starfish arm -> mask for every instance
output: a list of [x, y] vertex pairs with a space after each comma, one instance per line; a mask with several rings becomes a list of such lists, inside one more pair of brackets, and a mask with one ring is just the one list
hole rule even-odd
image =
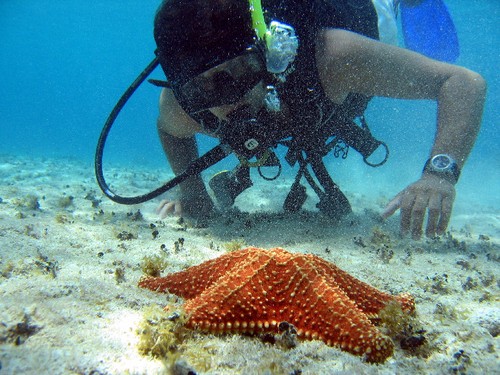
[[[296, 260], [300, 264], [297, 269], [307, 274], [308, 286], [300, 285], [300, 290], [308, 296], [302, 306], [303, 312], [309, 319], [300, 323], [292, 323], [309, 329], [303, 333], [306, 339], [320, 339], [328, 345], [338, 347], [356, 355], [362, 355], [370, 362], [383, 362], [392, 354], [394, 346], [391, 340], [380, 332], [372, 323], [369, 318], [359, 307], [356, 299], [351, 296], [344, 290], [346, 284], [339, 285], [336, 281], [324, 274], [322, 268], [318, 266], [313, 257], [303, 257]], [[313, 277], [315, 271], [317, 276]]]
[[345, 272], [333, 264], [313, 255], [309, 255], [319, 271], [322, 272], [327, 279], [336, 284], [344, 291], [351, 300], [356, 301], [356, 305], [367, 315], [371, 318], [376, 318], [379, 312], [391, 301], [395, 301], [401, 304], [403, 311], [409, 313], [414, 311], [415, 307], [413, 298], [408, 294], [403, 294], [400, 296], [395, 296], [381, 291]]
[[415, 310], [415, 301], [413, 296], [412, 296], [408, 293], [402, 293], [396, 296], [395, 297], [396, 301], [401, 305], [403, 311], [407, 313], [413, 313]]
[[154, 291], [175, 294], [186, 299], [190, 299], [199, 295], [215, 283], [226, 274], [231, 272], [232, 268], [236, 265], [240, 264], [248, 257], [255, 253], [259, 249], [251, 248], [228, 253], [214, 259], [205, 262], [199, 265], [191, 267], [183, 271], [173, 273], [163, 277], [155, 277], [143, 278], [138, 285], [143, 288], [149, 289]]
[[394, 346], [391, 340], [377, 329], [363, 312], [358, 308], [356, 303], [347, 296], [338, 286], [326, 284], [324, 280], [320, 280], [313, 288], [318, 291], [316, 295], [317, 299], [307, 310], [312, 318], [308, 325], [311, 332], [305, 332], [306, 338], [318, 338], [331, 346], [338, 347], [353, 354], [364, 356], [368, 362], [383, 362], [392, 354]]

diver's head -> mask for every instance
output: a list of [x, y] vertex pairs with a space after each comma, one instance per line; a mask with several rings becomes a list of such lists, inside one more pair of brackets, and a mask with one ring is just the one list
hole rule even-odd
[[[155, 17], [154, 33], [158, 58], [178, 101], [187, 113], [193, 114], [216, 107], [238, 103], [263, 81], [270, 87], [277, 78], [276, 74], [285, 74], [278, 79], [283, 82], [286, 71], [295, 58], [298, 42], [293, 27], [274, 21], [267, 28], [259, 0], [164, 0]], [[278, 101], [275, 90], [270, 100], [264, 98], [268, 93], [261, 95], [267, 107], [269, 103]], [[272, 111], [276, 110], [277, 105], [272, 104]]]
[[256, 43], [256, 37], [252, 24], [248, 1], [244, 0], [164, 0], [157, 12], [154, 23], [154, 36], [161, 65], [170, 83], [175, 86], [180, 86], [202, 73], [242, 54]]

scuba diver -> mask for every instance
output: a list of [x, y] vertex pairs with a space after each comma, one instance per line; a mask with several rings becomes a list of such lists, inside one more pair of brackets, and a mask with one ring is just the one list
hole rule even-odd
[[[349, 147], [360, 153], [367, 165], [381, 165], [388, 157], [388, 147], [371, 134], [363, 114], [371, 97], [378, 96], [405, 99], [424, 99], [437, 101], [437, 123], [434, 141], [427, 160], [421, 162], [422, 177], [406, 187], [390, 201], [381, 215], [385, 219], [399, 210], [401, 234], [420, 238], [425, 226], [425, 234], [430, 237], [443, 234], [448, 226], [455, 197], [455, 185], [479, 132], [487, 85], [480, 75], [465, 68], [429, 58], [419, 53], [380, 42], [377, 11], [371, 0], [262, 0], [218, 0], [164, 0], [155, 15], [154, 28], [156, 63], [160, 64], [166, 76], [167, 81], [149, 80], [162, 88], [159, 101], [158, 133], [165, 153], [176, 178], [163, 189], [136, 200], [118, 197], [107, 188], [101, 173], [97, 173], [100, 186], [112, 200], [128, 204], [141, 202], [179, 185], [179, 196], [172, 200], [162, 200], [157, 210], [159, 216], [180, 215], [197, 219], [209, 217], [219, 209], [229, 209], [240, 193], [251, 186], [250, 168], [282, 167], [272, 149], [281, 144], [287, 148], [285, 159], [292, 166], [298, 166], [298, 173], [283, 206], [286, 211], [298, 211], [307, 197], [301, 181], [307, 181], [319, 198], [318, 210], [338, 219], [352, 211], [349, 201], [331, 178], [322, 160], [329, 152], [345, 158]], [[200, 175], [201, 171], [231, 153], [237, 155], [240, 163], [234, 170], [218, 173], [209, 181], [217, 206], [212, 200]], [[195, 133], [217, 137], [222, 144], [204, 156], [199, 157]], [[385, 155], [381, 161], [369, 161], [377, 148]], [[101, 169], [102, 156], [96, 156], [96, 172]], [[156, 66], [152, 62], [148, 74]]]

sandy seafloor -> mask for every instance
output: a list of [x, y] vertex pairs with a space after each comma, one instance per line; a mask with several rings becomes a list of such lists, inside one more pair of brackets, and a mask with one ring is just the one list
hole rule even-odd
[[[142, 274], [140, 265], [146, 255], [167, 254], [167, 272], [174, 272], [222, 254], [227, 243], [234, 241], [265, 248], [280, 246], [290, 251], [317, 254], [377, 288], [394, 293], [409, 292], [415, 297], [419, 322], [425, 331], [426, 345], [413, 352], [401, 349], [397, 342], [394, 355], [382, 365], [365, 364], [360, 358], [327, 346], [320, 341], [302, 342], [293, 349], [282, 349], [253, 337], [233, 335], [219, 336], [196, 334], [178, 347], [178, 358], [198, 373], [221, 374], [333, 374], [337, 373], [354, 374], [485, 374], [500, 373], [499, 351], [500, 315], [500, 207], [482, 206], [462, 195], [459, 210], [455, 210], [448, 236], [439, 240], [412, 241], [397, 236], [397, 218], [381, 224], [376, 216], [389, 197], [371, 198], [347, 191], [355, 212], [343, 222], [336, 224], [314, 212], [314, 202], [308, 203], [310, 212], [292, 215], [265, 212], [278, 209], [288, 189], [287, 184], [275, 183], [255, 187], [238, 198], [239, 210], [252, 213], [228, 214], [207, 227], [198, 227], [179, 222], [177, 218], [159, 220], [154, 211], [157, 201], [137, 206], [120, 206], [103, 197], [95, 183], [92, 165], [70, 160], [1, 156], [0, 165], [0, 374], [161, 374], [171, 372], [167, 362], [141, 355], [138, 350], [138, 331], [147, 305], [166, 305], [167, 296], [139, 289], [137, 283]], [[134, 182], [156, 180], [155, 171], [133, 172], [106, 171], [119, 186], [135, 189]], [[385, 243], [374, 241], [374, 230], [390, 236]]]

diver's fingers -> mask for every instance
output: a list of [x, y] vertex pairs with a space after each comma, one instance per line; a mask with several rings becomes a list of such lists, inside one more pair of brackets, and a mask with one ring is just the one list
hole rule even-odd
[[386, 206], [380, 216], [384, 219], [386, 219], [391, 216], [400, 208], [401, 202], [401, 193], [400, 193], [394, 197]]
[[411, 234], [414, 239], [419, 239], [422, 234], [422, 228], [424, 220], [425, 214], [428, 204], [428, 199], [426, 195], [419, 194], [415, 197], [411, 211]]
[[450, 195], [452, 196], [447, 196], [443, 199], [440, 218], [437, 229], [437, 234], [440, 235], [444, 234], [449, 223], [451, 216], [452, 209], [454, 200], [454, 195]]
[[173, 210], [173, 214], [176, 216], [182, 217], [183, 210], [182, 209], [182, 205], [180, 201], [174, 201], [173, 203], [174, 205]]
[[155, 213], [158, 214], [160, 214], [161, 211], [166, 204], [170, 202], [169, 200], [163, 199], [163, 201], [162, 199], [155, 210]]
[[429, 200], [428, 209], [428, 217], [426, 229], [426, 236], [431, 238], [436, 236], [437, 229], [438, 223], [442, 209], [441, 195], [437, 194], [433, 194]]
[[158, 213], [161, 219], [163, 219], [168, 216], [175, 212], [175, 202], [167, 201], [161, 206]]
[[400, 212], [400, 231], [402, 235], [404, 235], [409, 232], [411, 223], [411, 213], [413, 202], [413, 197], [410, 200], [409, 193], [405, 190], [395, 196], [388, 204], [385, 208], [381, 215], [384, 220], [394, 214], [399, 208]]
[[412, 218], [412, 212], [415, 199], [415, 194], [410, 193], [408, 190], [405, 190], [401, 196], [400, 211], [400, 218], [401, 216], [400, 225], [400, 231], [403, 236], [407, 234], [410, 231]]

